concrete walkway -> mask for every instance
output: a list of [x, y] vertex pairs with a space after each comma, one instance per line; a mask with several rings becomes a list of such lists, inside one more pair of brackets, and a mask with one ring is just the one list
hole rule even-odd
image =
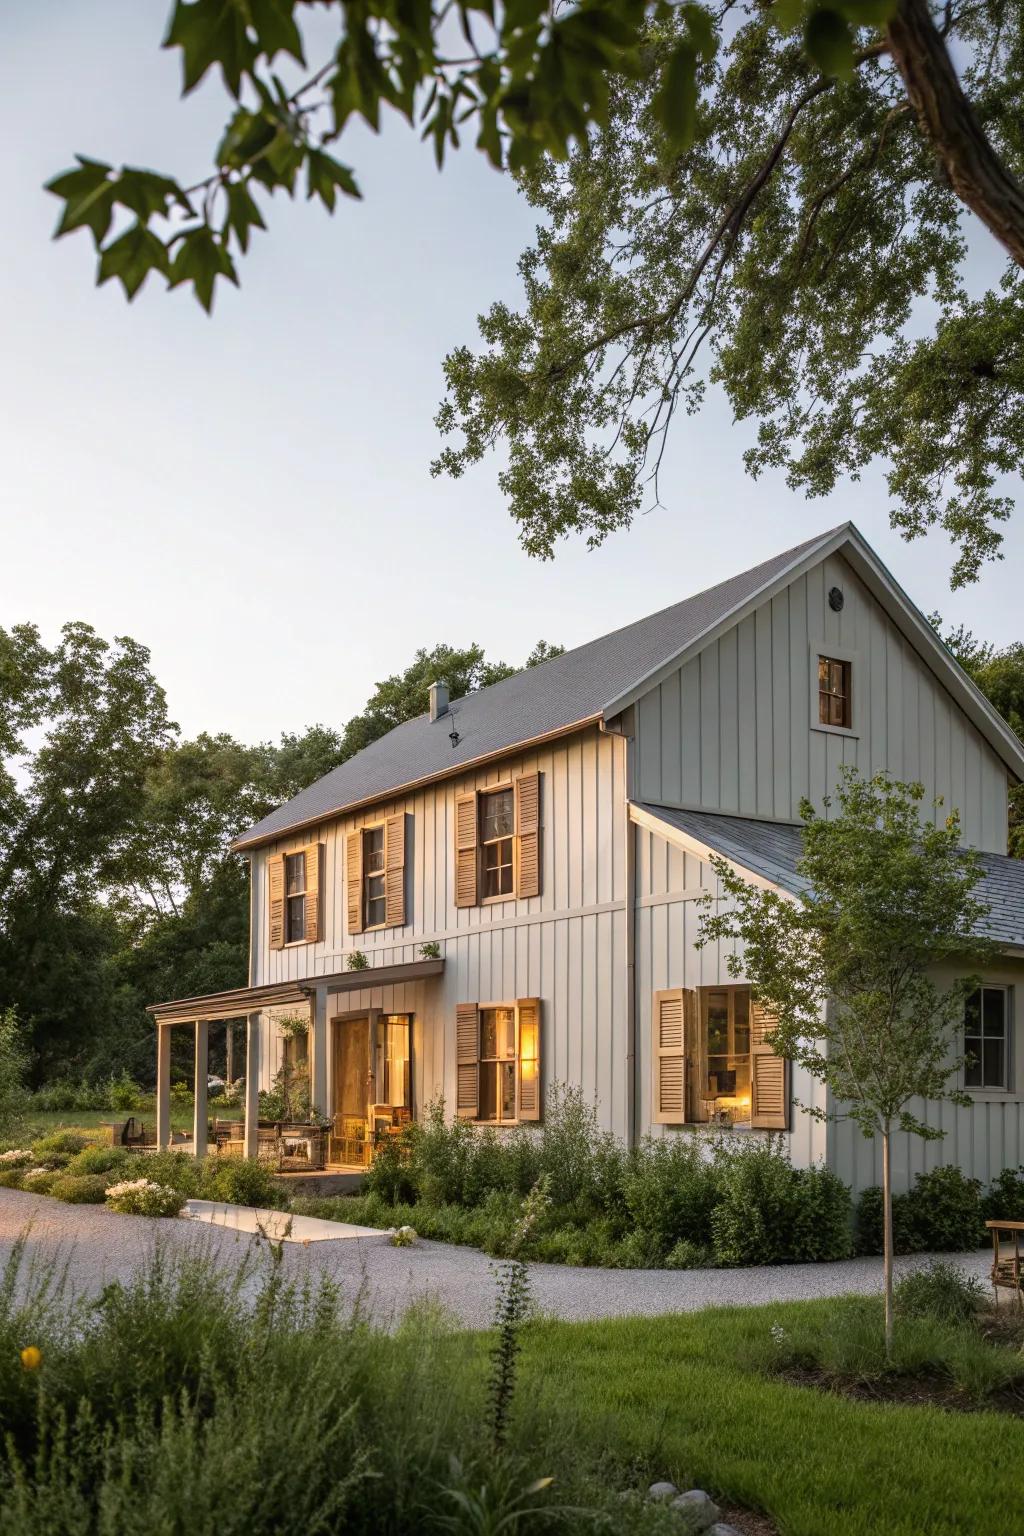
[[[747, 1269], [690, 1271], [578, 1269], [546, 1264], [530, 1264], [534, 1298], [542, 1313], [567, 1320], [692, 1311], [715, 1305], [745, 1305], [880, 1291], [882, 1275], [880, 1258]], [[0, 1266], [6, 1261], [17, 1238], [28, 1229], [27, 1257], [66, 1261], [70, 1284], [77, 1292], [96, 1293], [107, 1281], [127, 1277], [151, 1254], [155, 1240], [178, 1251], [207, 1253], [221, 1266], [235, 1267], [261, 1253], [265, 1240], [247, 1233], [197, 1225], [185, 1220], [156, 1220], [113, 1213], [100, 1206], [70, 1206], [42, 1196], [0, 1188]], [[295, 1278], [328, 1274], [350, 1302], [360, 1295], [380, 1323], [391, 1323], [416, 1299], [434, 1298], [465, 1326], [486, 1326], [491, 1320], [494, 1302], [493, 1261], [477, 1250], [424, 1241], [411, 1248], [392, 1248], [384, 1233], [366, 1237], [285, 1245], [282, 1260], [286, 1273]], [[982, 1250], [965, 1255], [941, 1256], [986, 1280], [991, 1256]], [[896, 1261], [902, 1272], [926, 1261], [926, 1255]]]

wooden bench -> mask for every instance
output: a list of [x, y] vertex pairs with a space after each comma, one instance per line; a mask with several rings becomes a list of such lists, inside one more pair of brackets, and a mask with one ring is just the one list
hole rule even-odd
[[[1024, 1233], [1024, 1221], [996, 1220], [986, 1220], [986, 1227], [992, 1232], [993, 1248], [993, 1259], [991, 1278], [997, 1304], [1000, 1289], [1011, 1289], [1015, 1294], [1017, 1305], [1021, 1306], [1024, 1275], [1022, 1267], [1021, 1238]], [[1009, 1240], [1005, 1252], [1003, 1246], [1003, 1237]]]

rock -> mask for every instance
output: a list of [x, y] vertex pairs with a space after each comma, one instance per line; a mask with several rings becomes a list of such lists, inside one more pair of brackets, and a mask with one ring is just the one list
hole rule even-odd
[[716, 1523], [721, 1511], [707, 1493], [699, 1489], [692, 1489], [672, 1499], [670, 1507], [686, 1516], [688, 1530], [695, 1533], [703, 1533]]
[[665, 1502], [672, 1500], [679, 1494], [679, 1489], [673, 1483], [666, 1481], [661, 1481], [651, 1484], [647, 1493], [647, 1498], [652, 1501]]

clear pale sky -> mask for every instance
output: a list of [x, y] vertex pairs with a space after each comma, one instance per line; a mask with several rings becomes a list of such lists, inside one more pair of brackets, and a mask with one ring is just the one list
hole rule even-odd
[[7, 0], [0, 25], [6, 87], [0, 95], [0, 187], [5, 233], [0, 302], [0, 624], [34, 620], [51, 641], [64, 620], [85, 619], [107, 637], [127, 632], [149, 646], [173, 715], [187, 733], [224, 729], [251, 741], [320, 721], [339, 724], [362, 705], [377, 680], [407, 664], [418, 645], [479, 641], [491, 656], [519, 662], [539, 637], [571, 646], [677, 600], [818, 531], [852, 517], [917, 603], [1002, 644], [1019, 638], [1024, 522], [1010, 525], [1003, 563], [989, 566], [975, 588], [949, 594], [951, 555], [941, 535], [906, 546], [889, 528], [885, 484], [877, 474], [813, 503], [788, 491], [781, 475], [750, 482], [740, 460], [751, 435], [715, 396], [699, 418], [678, 421], [662, 477], [665, 506], [591, 552], [575, 541], [545, 565], [523, 554], [496, 483], [497, 460], [457, 483], [429, 478], [445, 349], [475, 338], [475, 316], [496, 296], [516, 297], [515, 263], [534, 222], [514, 188], [469, 147], [438, 175], [429, 149], [396, 118], [378, 137], [354, 133], [341, 152], [357, 169], [366, 201], [344, 204], [332, 219], [304, 202], [278, 198], [243, 270], [241, 292], [222, 288], [211, 320], [187, 293], [149, 285], [130, 308], [114, 285], [96, 290], [88, 235], [51, 243], [57, 205], [40, 187], [78, 152], [202, 176], [226, 102], [218, 86], [180, 102], [178, 57], [158, 50], [169, 7], [163, 0], [72, 0], [46, 5]]

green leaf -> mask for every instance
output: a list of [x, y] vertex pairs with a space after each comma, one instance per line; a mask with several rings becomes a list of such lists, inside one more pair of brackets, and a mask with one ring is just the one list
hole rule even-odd
[[223, 232], [233, 230], [242, 253], [247, 253], [249, 242], [249, 233], [252, 228], [265, 229], [265, 225], [259, 208], [249, 192], [247, 186], [241, 182], [226, 183], [226, 191], [228, 210]]
[[249, 9], [261, 48], [269, 62], [279, 52], [288, 53], [300, 63], [305, 64], [301, 34], [293, 18], [294, 0], [249, 0]]
[[154, 215], [166, 217], [170, 203], [175, 203], [191, 214], [195, 213], [186, 194], [176, 181], [158, 173], [125, 166], [114, 182], [114, 201], [126, 207], [144, 222]]
[[88, 227], [92, 231], [96, 245], [100, 245], [109, 229], [113, 213], [114, 192], [110, 165], [78, 156], [79, 168], [59, 175], [46, 184], [45, 190], [64, 200], [65, 206], [54, 236], [59, 237], [81, 227]]
[[212, 308], [215, 281], [218, 276], [225, 276], [237, 286], [237, 273], [226, 247], [205, 224], [188, 231], [183, 237], [169, 270], [169, 286], [174, 287], [191, 283], [199, 302], [208, 314]]
[[217, 149], [216, 158], [219, 165], [239, 169], [251, 163], [273, 140], [279, 128], [278, 118], [267, 113], [256, 113], [240, 108], [233, 116]]
[[236, 99], [240, 94], [243, 75], [251, 74], [258, 55], [258, 49], [248, 35], [245, 7], [232, 0], [177, 0], [163, 46], [180, 48], [182, 52], [184, 94], [189, 94], [213, 65], [219, 65], [225, 85]]
[[309, 150], [307, 157], [307, 199], [318, 195], [327, 209], [333, 213], [338, 188], [347, 196], [359, 199], [361, 195], [351, 169], [320, 150]]
[[853, 38], [850, 24], [834, 10], [822, 8], [814, 12], [807, 21], [804, 32], [804, 44], [810, 58], [826, 75], [839, 78], [850, 78], [853, 70]]
[[122, 284], [129, 301], [133, 299], [152, 269], [167, 275], [169, 268], [168, 253], [163, 243], [141, 222], [137, 222], [102, 251], [97, 276], [97, 284], [101, 285], [116, 277]]
[[692, 141], [696, 117], [697, 93], [697, 49], [689, 37], [684, 37], [672, 51], [664, 69], [662, 83], [654, 99], [653, 108], [656, 119], [663, 128], [671, 145], [680, 149], [686, 149]]

